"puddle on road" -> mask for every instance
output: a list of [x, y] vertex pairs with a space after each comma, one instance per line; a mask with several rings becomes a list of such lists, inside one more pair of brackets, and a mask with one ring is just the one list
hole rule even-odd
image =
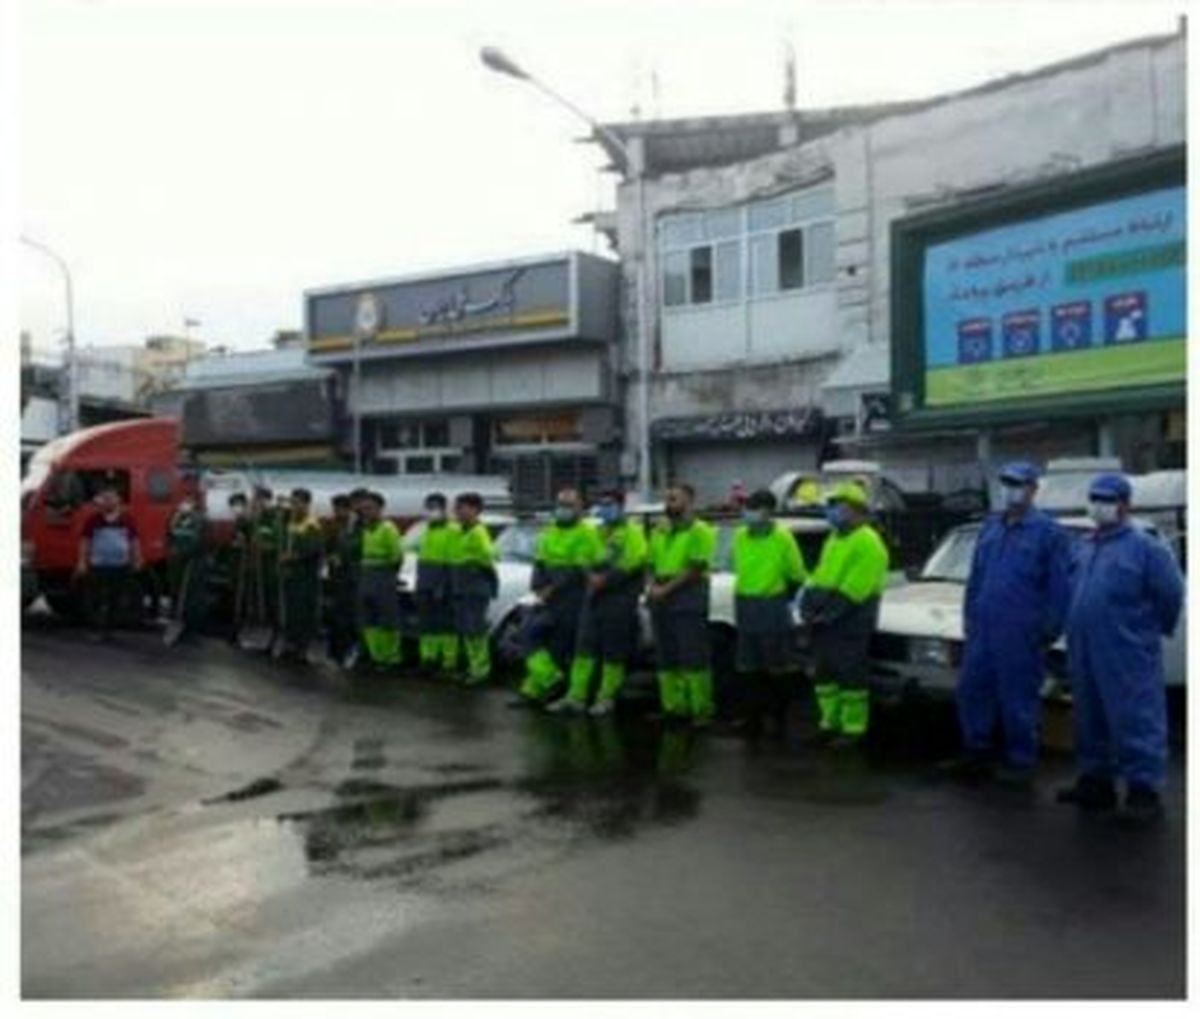
[[[486, 857], [503, 870], [554, 854], [575, 851], [600, 842], [633, 838], [643, 829], [685, 822], [698, 814], [702, 797], [686, 780], [697, 739], [687, 730], [620, 729], [612, 723], [568, 722], [531, 716], [524, 747], [528, 755], [516, 779], [481, 774], [481, 766], [459, 763], [426, 766], [446, 779], [416, 786], [396, 786], [358, 772], [333, 789], [333, 801], [325, 806], [277, 814], [276, 821], [299, 840], [312, 876], [342, 875], [364, 880], [397, 879], [405, 885], [454, 882], [446, 873], [454, 865]], [[355, 761], [382, 751], [382, 747], [355, 745]]]

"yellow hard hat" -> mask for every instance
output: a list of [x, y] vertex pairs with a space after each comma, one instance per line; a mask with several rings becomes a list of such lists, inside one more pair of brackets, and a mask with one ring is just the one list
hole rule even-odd
[[846, 503], [864, 509], [869, 508], [869, 497], [864, 487], [858, 483], [850, 482], [844, 482], [836, 486], [827, 496], [827, 503]]

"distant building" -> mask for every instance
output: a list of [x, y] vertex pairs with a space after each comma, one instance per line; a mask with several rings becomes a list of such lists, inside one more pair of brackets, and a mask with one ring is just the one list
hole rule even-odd
[[[632, 166], [602, 132], [592, 137], [624, 171], [615, 212], [588, 216], [621, 254], [623, 293], [619, 372], [624, 378], [624, 442], [629, 475], [636, 469], [639, 388], [648, 385], [655, 477], [687, 477], [707, 500], [722, 498], [735, 478], [753, 486], [835, 456], [878, 459], [913, 488], [949, 489], [978, 484], [990, 461], [1019, 454], [1033, 459], [1115, 452], [1134, 470], [1174, 465], [1184, 457], [1182, 375], [1126, 395], [1119, 374], [1102, 381], [1115, 400], [1067, 400], [1015, 385], [1007, 403], [980, 391], [950, 414], [924, 413], [920, 389], [891, 373], [898, 356], [907, 378], [923, 371], [893, 340], [909, 321], [892, 321], [897, 299], [912, 302], [895, 278], [894, 229], [932, 210], [970, 214], [982, 198], [1000, 198], [1035, 184], [1024, 215], [1026, 223], [1080, 172], [1156, 165], [1185, 144], [1185, 38], [1171, 35], [1134, 41], [963, 91], [914, 102], [606, 125], [632, 152]], [[650, 376], [639, 377], [635, 311], [640, 266], [646, 268], [650, 314]], [[643, 176], [651, 246], [641, 250], [637, 176]], [[998, 306], [994, 330], [1019, 331], [1011, 308]], [[1105, 313], [1102, 294], [1089, 312], [1097, 330]], [[1049, 344], [1048, 319], [1037, 342]]]

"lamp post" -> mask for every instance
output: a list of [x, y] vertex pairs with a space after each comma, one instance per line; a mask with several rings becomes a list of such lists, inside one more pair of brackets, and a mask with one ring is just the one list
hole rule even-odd
[[621, 154], [624, 176], [635, 180], [637, 236], [640, 257], [636, 266], [637, 301], [636, 306], [636, 330], [638, 337], [638, 375], [639, 379], [637, 445], [639, 499], [645, 504], [651, 499], [651, 467], [649, 413], [650, 316], [648, 306], [649, 233], [646, 228], [646, 211], [643, 160], [635, 159], [628, 145], [614, 133], [585, 111], [529, 73], [497, 47], [483, 47], [480, 52], [480, 59], [490, 70], [527, 82], [589, 125], [595, 134], [604, 138]]
[[72, 278], [66, 261], [51, 248], [23, 234], [20, 239], [23, 243], [51, 259], [62, 273], [65, 287], [65, 298], [67, 319], [65, 384], [59, 388], [59, 434], [70, 433], [79, 427], [79, 401], [78, 368], [74, 322], [74, 303]]

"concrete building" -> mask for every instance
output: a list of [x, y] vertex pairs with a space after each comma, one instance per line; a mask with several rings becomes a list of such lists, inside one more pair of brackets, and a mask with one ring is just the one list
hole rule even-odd
[[[1058, 414], [1049, 403], [1017, 420], [980, 414], [950, 426], [907, 427], [893, 404], [893, 226], [911, 216], [961, 207], [1035, 183], [1054, 184], [1077, 173], [1175, 149], [1185, 144], [1185, 40], [1182, 34], [1136, 40], [1058, 64], [924, 101], [861, 107], [607, 125], [632, 153], [632, 163], [618, 187], [616, 213], [593, 217], [621, 254], [623, 270], [621, 371], [625, 378], [625, 474], [635, 473], [638, 387], [648, 384], [656, 478], [688, 477], [708, 500], [721, 498], [735, 478], [752, 485], [837, 455], [879, 459], [910, 487], [949, 490], [978, 483], [986, 463], [1014, 454], [1036, 458], [1115, 452], [1134, 470], [1175, 464], [1183, 455], [1183, 404], [1180, 386], [1171, 398], [1129, 413]], [[638, 377], [634, 325], [638, 278], [647, 278], [651, 321], [651, 369], [647, 380]], [[640, 248], [637, 176], [642, 177], [651, 246]], [[622, 153], [599, 132], [593, 137], [621, 168]]]
[[304, 347], [285, 344], [274, 349], [216, 353], [188, 363], [183, 377], [175, 386], [154, 396], [152, 403], [156, 414], [177, 417], [181, 426], [181, 446], [196, 465], [222, 467], [252, 465], [338, 467], [342, 462], [345, 427], [342, 399], [336, 371], [308, 364]]
[[348, 396], [349, 454], [353, 458], [355, 423], [359, 423], [363, 469], [376, 473], [484, 473], [508, 476], [515, 500], [525, 506], [545, 505], [556, 488], [568, 484], [590, 487], [616, 479], [621, 442], [619, 384], [616, 371], [617, 265], [576, 251], [399, 278], [366, 281], [310, 290], [305, 294], [305, 327], [310, 363], [337, 371]]

